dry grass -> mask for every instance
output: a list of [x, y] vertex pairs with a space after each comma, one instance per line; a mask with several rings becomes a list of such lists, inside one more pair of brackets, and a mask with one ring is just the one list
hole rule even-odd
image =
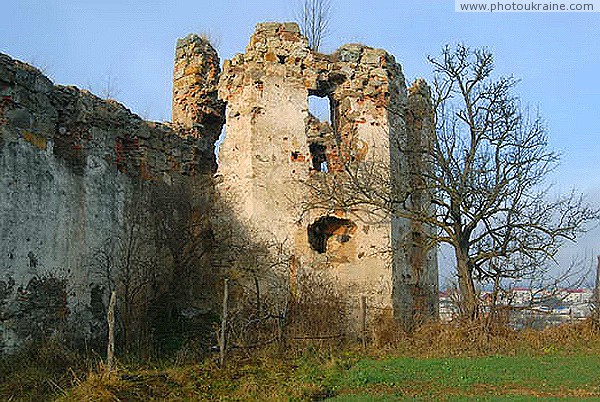
[[600, 333], [596, 324], [591, 319], [538, 330], [533, 329], [515, 330], [503, 325], [486, 322], [474, 322], [458, 321], [450, 323], [433, 323], [425, 325], [410, 334], [404, 333], [393, 320], [390, 312], [386, 311], [378, 318], [372, 335], [374, 349], [377, 354], [393, 353], [407, 356], [426, 357], [478, 356], [528, 354], [543, 354], [553, 352], [569, 353], [582, 352], [600, 353]]
[[228, 332], [229, 339], [228, 344], [241, 353], [254, 354], [257, 348], [267, 349], [274, 345], [281, 350], [301, 351], [307, 347], [340, 348], [346, 341], [349, 334], [347, 300], [339, 291], [330, 277], [324, 273], [311, 271], [298, 276], [295, 286], [288, 290], [285, 286], [262, 290], [258, 298], [256, 290], [247, 286], [231, 296]]
[[67, 347], [61, 342], [53, 339], [29, 344], [19, 353], [0, 359], [0, 400], [30, 400], [34, 401], [45, 400], [53, 396], [64, 393], [66, 389], [72, 386], [75, 373], [87, 371], [93, 364], [93, 358], [85, 357]]
[[[364, 353], [357, 345], [328, 351], [319, 344], [288, 345], [288, 349], [282, 352], [278, 348], [270, 347], [255, 350], [251, 357], [240, 354], [232, 356], [226, 368], [222, 369], [212, 360], [180, 367], [167, 365], [163, 368], [128, 369], [123, 366], [111, 376], [91, 371], [86, 379], [77, 383], [61, 400], [66, 401], [97, 400], [102, 401], [127, 400], [225, 400], [229, 401], [266, 400], [280, 400], [301, 401], [318, 400], [337, 395], [343, 400], [352, 395], [368, 395], [382, 394], [410, 396], [421, 395], [439, 396], [455, 391], [457, 396], [506, 395], [536, 395], [557, 396], [598, 395], [600, 391], [593, 385], [587, 386], [572, 379], [565, 379], [565, 385], [539, 382], [551, 374], [554, 382], [564, 377], [562, 373], [547, 374], [542, 367], [522, 384], [512, 378], [500, 379], [515, 368], [515, 378], [520, 378], [518, 368], [527, 373], [540, 364], [555, 367], [555, 361], [572, 370], [580, 364], [596, 364], [600, 351], [600, 333], [591, 321], [540, 330], [514, 331], [500, 326], [483, 328], [478, 324], [429, 324], [409, 335], [394, 330], [392, 322], [381, 328], [374, 338], [380, 345], [371, 344]], [[390, 383], [401, 372], [408, 382]], [[455, 370], [463, 370], [466, 378], [460, 377]], [[454, 368], [447, 373], [443, 370], [446, 365]], [[497, 372], [499, 376], [495, 384], [491, 379]], [[442, 388], [438, 381], [447, 381]], [[412, 371], [419, 375], [410, 378]], [[425, 373], [431, 378], [425, 382]]]
[[[475, 357], [481, 360], [482, 370], [487, 363], [487, 356], [527, 361], [555, 357], [571, 363], [583, 356], [600, 356], [600, 332], [591, 320], [539, 330], [514, 331], [505, 326], [482, 323], [428, 324], [410, 334], [400, 331], [389, 315], [383, 314], [377, 319], [371, 342], [363, 352], [357, 344], [346, 343], [326, 344], [318, 340], [288, 342], [284, 351], [274, 344], [255, 349], [250, 353], [233, 353], [225, 368], [220, 369], [212, 356], [202, 361], [187, 359], [185, 363], [170, 360], [159, 362], [154, 367], [138, 363], [122, 364], [110, 375], [100, 362], [92, 364], [56, 343], [34, 347], [14, 358], [3, 361], [0, 370], [3, 380], [0, 384], [0, 400], [47, 400], [53, 397], [63, 401], [81, 401], [226, 400], [318, 400], [337, 394], [342, 395], [346, 386], [349, 393], [361, 392], [361, 385], [343, 385], [351, 372], [356, 377], [365, 363], [381, 361], [385, 365], [396, 360], [419, 367], [428, 365], [429, 358], [456, 360]], [[323, 330], [321, 317], [313, 330]], [[487, 380], [483, 379], [476, 385], [485, 388]], [[536, 384], [530, 386], [532, 392], [537, 392]], [[500, 392], [492, 387], [487, 393]], [[369, 367], [376, 379], [379, 374]], [[590, 390], [580, 386], [582, 393]], [[412, 385], [421, 387], [419, 380]], [[451, 381], [447, 390], [455, 386]], [[362, 391], [370, 393], [368, 387]]]
[[90, 373], [85, 381], [81, 382], [58, 400], [63, 401], [115, 401], [119, 400], [136, 401], [191, 400], [198, 401], [221, 400], [235, 401], [260, 400], [311, 400], [323, 389], [317, 384], [305, 383], [293, 375], [295, 366], [272, 359], [259, 359], [250, 364], [241, 360], [234, 362], [224, 369], [220, 369], [214, 362], [210, 362], [182, 367], [169, 367], [162, 369], [129, 370], [122, 368], [111, 374]]

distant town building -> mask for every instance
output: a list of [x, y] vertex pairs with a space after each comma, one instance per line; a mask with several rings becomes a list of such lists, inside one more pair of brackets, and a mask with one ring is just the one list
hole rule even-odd
[[[552, 291], [540, 288], [533, 288], [517, 287], [498, 293], [496, 301], [496, 306], [508, 307], [509, 314], [508, 319], [513, 327], [520, 328], [527, 326], [541, 326], [554, 325], [569, 321], [588, 318], [591, 314], [593, 309], [593, 289], [585, 288], [566, 288]], [[458, 303], [460, 297], [457, 290], [446, 290], [439, 293], [440, 320], [448, 322], [457, 317], [459, 312]], [[494, 294], [490, 291], [480, 291], [479, 295], [481, 302], [483, 315], [489, 313], [494, 302]]]

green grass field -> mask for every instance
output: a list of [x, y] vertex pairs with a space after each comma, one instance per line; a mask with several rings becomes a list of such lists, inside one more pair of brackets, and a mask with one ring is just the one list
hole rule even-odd
[[577, 399], [595, 397], [600, 401], [600, 356], [498, 356], [471, 358], [396, 358], [380, 360], [362, 360], [346, 371], [338, 374], [334, 381], [337, 397], [332, 400], [341, 401], [395, 400], [402, 398], [463, 399], [476, 398], [518, 400], [528, 400], [534, 397]]

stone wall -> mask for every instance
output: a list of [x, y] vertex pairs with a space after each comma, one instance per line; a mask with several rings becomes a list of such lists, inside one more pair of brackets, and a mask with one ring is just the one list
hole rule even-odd
[[[55, 85], [35, 68], [0, 53], [0, 352], [9, 351], [25, 340], [56, 334], [70, 334], [77, 338], [104, 338], [105, 307], [110, 289], [119, 289], [121, 306], [135, 303], [134, 290], [148, 300], [156, 300], [172, 291], [174, 277], [179, 293], [185, 281], [183, 257], [193, 252], [185, 248], [209, 229], [206, 213], [211, 195], [210, 179], [205, 175], [212, 165], [212, 159], [206, 160], [207, 146], [202, 137], [186, 136], [164, 124], [143, 121], [119, 103], [102, 99], [74, 87]], [[202, 291], [198, 291], [194, 304], [180, 295], [173, 296], [172, 309], [194, 306], [198, 312], [203, 308]], [[120, 312], [122, 318], [134, 320], [134, 312]], [[123, 286], [129, 286], [129, 291], [122, 293]], [[207, 153], [212, 154], [212, 142]]]
[[[393, 292], [392, 296], [395, 318], [409, 327], [429, 317], [437, 317], [439, 313], [438, 298], [437, 248], [431, 241], [434, 229], [416, 220], [407, 220], [392, 216], [392, 248], [396, 251], [393, 255], [395, 272], [393, 280]], [[430, 89], [424, 80], [418, 79], [408, 90], [407, 103], [403, 113], [404, 119], [405, 135], [396, 139], [398, 146], [392, 147], [391, 162], [392, 185], [396, 194], [406, 194], [403, 207], [410, 209], [415, 215], [428, 216], [434, 212], [430, 202], [431, 183], [427, 183], [427, 176], [422, 173], [433, 171], [433, 161], [428, 158], [435, 131]]]
[[[359, 210], [354, 208], [333, 209], [318, 205], [318, 194], [311, 192], [311, 182], [323, 180], [343, 169], [347, 162], [366, 165], [377, 164], [382, 183], [388, 184], [382, 191], [399, 193], [411, 188], [410, 181], [425, 166], [409, 162], [404, 145], [414, 142], [411, 137], [432, 135], [431, 126], [416, 130], [406, 124], [416, 124], [417, 119], [408, 120], [409, 102], [402, 70], [391, 55], [383, 50], [356, 44], [345, 45], [329, 56], [311, 51], [295, 23], [259, 23], [245, 52], [225, 62], [219, 85], [219, 95], [226, 103], [226, 137], [220, 148], [218, 173], [220, 180], [217, 190], [233, 211], [260, 238], [287, 245], [294, 267], [290, 268], [292, 274], [298, 269], [314, 269], [330, 273], [351, 300], [356, 303], [359, 295], [368, 295], [370, 305], [394, 306], [398, 316], [412, 315], [417, 298], [404, 295], [415, 282], [427, 288], [423, 316], [435, 316], [437, 301], [437, 264], [434, 250], [429, 250], [419, 259], [410, 250], [411, 222], [400, 214], [382, 216], [376, 207]], [[309, 113], [308, 100], [310, 96], [327, 97], [331, 111], [329, 121], [320, 121]]]
[[[104, 339], [106, 304], [110, 290], [118, 290], [124, 344], [160, 336], [158, 328], [176, 331], [181, 318], [206, 317], [218, 302], [214, 262], [219, 260], [230, 267], [236, 251], [219, 242], [233, 233], [234, 223], [239, 242], [256, 244], [256, 250], [272, 247], [277, 266], [285, 265], [292, 288], [300, 271], [326, 272], [353, 304], [364, 294], [370, 306], [393, 307], [397, 319], [437, 315], [437, 265], [435, 249], [427, 249], [422, 240], [430, 229], [408, 219], [401, 209], [327, 206], [315, 189], [350, 166], [377, 167], [369, 179], [380, 185], [381, 193], [408, 195], [402, 208], [428, 209], [422, 171], [432, 168], [421, 151], [428, 146], [434, 132], [429, 87], [420, 80], [407, 91], [401, 66], [386, 51], [357, 44], [344, 45], [331, 55], [313, 52], [295, 23], [259, 23], [245, 52], [225, 62], [221, 73], [217, 53], [206, 40], [193, 34], [176, 42], [173, 93], [173, 124], [145, 122], [120, 104], [72, 87], [55, 85], [35, 68], [0, 54], [0, 335], [0, 352], [11, 350], [27, 339], [70, 335], [78, 339]], [[308, 111], [310, 96], [328, 99], [330, 118], [321, 122]], [[226, 137], [220, 147], [216, 194], [212, 185], [216, 164], [213, 149], [226, 120]], [[243, 243], [237, 252], [252, 249]]]

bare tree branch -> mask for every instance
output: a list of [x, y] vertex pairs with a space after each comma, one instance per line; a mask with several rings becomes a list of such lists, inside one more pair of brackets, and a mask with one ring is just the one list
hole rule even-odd
[[[429, 58], [435, 74], [431, 96], [436, 134], [429, 143], [405, 143], [401, 138], [389, 145], [397, 148], [400, 160], [392, 160], [391, 164], [400, 166], [411, 159], [423, 167], [418, 173], [409, 173], [409, 184], [392, 186], [392, 181], [401, 179], [389, 176], [390, 166], [383, 161], [345, 162], [343, 171], [325, 174], [309, 183], [317, 201], [308, 206], [332, 210], [374, 210], [383, 217], [395, 215], [426, 224], [431, 228], [421, 246], [431, 248], [440, 243], [448, 243], [455, 251], [458, 284], [461, 294], [461, 314], [470, 319], [476, 318], [480, 309], [474, 282], [500, 282], [504, 279], [520, 280], [545, 271], [562, 245], [574, 240], [600, 219], [600, 211], [587, 203], [582, 195], [573, 191], [565, 195], [551, 196], [551, 188], [545, 180], [558, 166], [559, 154], [550, 149], [545, 125], [541, 116], [522, 105], [514, 90], [518, 82], [513, 76], [493, 78], [494, 62], [492, 53], [486, 49], [472, 49], [460, 44], [455, 50], [445, 46], [438, 58]], [[408, 110], [387, 110], [390, 114], [404, 117]], [[421, 201], [415, 202], [418, 193]]]
[[296, 17], [299, 23], [302, 33], [308, 40], [309, 47], [315, 51], [319, 51], [323, 41], [329, 33], [329, 25], [331, 17], [331, 0], [301, 0], [298, 6]]

